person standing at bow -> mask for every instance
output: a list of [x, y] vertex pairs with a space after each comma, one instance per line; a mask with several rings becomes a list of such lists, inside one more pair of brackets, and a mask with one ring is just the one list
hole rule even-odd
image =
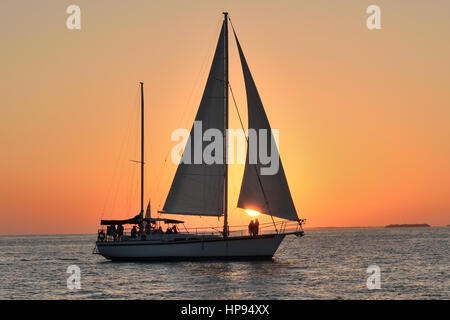
[[249, 235], [254, 236], [254, 225], [255, 227], [253, 220], [251, 220], [248, 227]]

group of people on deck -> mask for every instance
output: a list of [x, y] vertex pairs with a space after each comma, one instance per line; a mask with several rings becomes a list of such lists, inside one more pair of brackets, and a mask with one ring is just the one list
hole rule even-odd
[[[140, 224], [138, 229], [136, 225], [133, 226], [131, 230], [131, 238], [135, 238], [139, 235], [144, 236], [144, 234], [149, 234], [153, 233], [158, 234], [176, 234], [179, 232], [175, 224], [173, 227], [167, 227], [166, 232], [163, 231], [161, 225], [159, 228], [153, 227], [148, 223], [144, 226]], [[124, 233], [124, 228], [122, 224], [112, 225], [107, 226], [107, 231], [106, 235], [112, 237], [114, 241], [118, 241], [122, 240]], [[257, 218], [255, 221], [251, 220], [248, 226], [249, 235], [254, 237], [259, 235], [259, 222]]]
[[257, 218], [254, 223], [253, 220], [251, 220], [248, 227], [250, 237], [251, 236], [257, 236], [259, 232], [259, 222]]
[[[153, 227], [148, 223], [144, 225], [146, 226], [139, 225], [139, 230], [136, 225], [133, 226], [130, 233], [131, 238], [135, 238], [139, 235], [143, 236], [145, 232], [145, 234], [152, 234], [150, 233], [159, 234], [175, 234], [179, 232], [175, 224], [173, 227], [168, 227], [165, 233], [160, 225], [159, 228]], [[119, 241], [123, 239], [124, 232], [124, 228], [122, 224], [112, 225], [107, 226], [106, 235], [110, 237], [115, 241]]]
[[115, 225], [111, 225], [107, 226], [107, 236], [113, 237], [114, 241], [123, 239], [122, 238], [124, 233], [124, 228], [122, 224], [118, 224], [117, 229]]
[[136, 226], [135, 224], [131, 230], [131, 238], [136, 238], [138, 234], [142, 236], [145, 234], [152, 234], [150, 233], [157, 234], [174, 234], [178, 233], [178, 230], [175, 224], [173, 227], [167, 227], [166, 232], [163, 231], [161, 226], [158, 227], [160, 228], [153, 227], [148, 223], [147, 223], [144, 228], [144, 232], [142, 232], [142, 228], [143, 227], [139, 226], [139, 232], [138, 231]]

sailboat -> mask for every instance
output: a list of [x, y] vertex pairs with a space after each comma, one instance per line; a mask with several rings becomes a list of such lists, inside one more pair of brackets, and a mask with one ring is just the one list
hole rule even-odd
[[[204, 259], [271, 259], [286, 235], [304, 236], [302, 225], [305, 220], [299, 218], [291, 196], [283, 167], [280, 158], [276, 174], [262, 174], [262, 169], [266, 166], [258, 159], [254, 164], [250, 159], [250, 149], [247, 145], [246, 162], [237, 207], [252, 210], [272, 217], [273, 228], [265, 232], [254, 232], [248, 236], [246, 232], [235, 232], [230, 228], [228, 220], [228, 174], [226, 132], [228, 128], [229, 95], [230, 89], [228, 78], [228, 25], [231, 24], [238, 49], [246, 88], [248, 115], [248, 127], [267, 134], [264, 141], [273, 149], [277, 147], [272, 144], [274, 137], [261, 100], [238, 38], [227, 12], [223, 12], [224, 18], [208, 78], [187, 145], [193, 149], [206, 147], [204, 140], [199, 143], [193, 138], [195, 123], [201, 122], [203, 129], [219, 129], [223, 137], [223, 161], [210, 164], [186, 161], [186, 147], [160, 214], [169, 214], [214, 217], [223, 217], [223, 226], [215, 232], [181, 231], [176, 226], [185, 225], [179, 220], [151, 217], [149, 207], [144, 218], [144, 97], [143, 82], [140, 83], [141, 99], [141, 209], [139, 214], [129, 220], [101, 220], [101, 226], [107, 226], [107, 230], [100, 229], [94, 252], [114, 261], [126, 261], [157, 260], [162, 261]], [[122, 226], [127, 224], [136, 225], [130, 235], [116, 230], [115, 225]], [[155, 226], [163, 224], [175, 225], [166, 232]], [[274, 216], [284, 220], [275, 223]], [[150, 227], [143, 231], [144, 223]]]

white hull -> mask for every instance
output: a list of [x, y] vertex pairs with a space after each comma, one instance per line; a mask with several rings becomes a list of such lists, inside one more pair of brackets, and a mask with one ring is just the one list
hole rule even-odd
[[255, 237], [247, 237], [211, 238], [206, 238], [197, 240], [177, 241], [168, 241], [134, 240], [111, 242], [97, 242], [98, 253], [111, 260], [133, 261], [144, 260], [184, 260], [207, 259], [271, 259], [284, 238], [286, 234], [273, 234], [271, 235], [263, 235]]

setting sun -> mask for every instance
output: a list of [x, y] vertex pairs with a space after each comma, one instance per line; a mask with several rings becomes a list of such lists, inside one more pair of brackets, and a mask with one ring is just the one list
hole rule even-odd
[[253, 216], [259, 216], [260, 214], [259, 212], [249, 209], [247, 209], [245, 210], [248, 215]]

